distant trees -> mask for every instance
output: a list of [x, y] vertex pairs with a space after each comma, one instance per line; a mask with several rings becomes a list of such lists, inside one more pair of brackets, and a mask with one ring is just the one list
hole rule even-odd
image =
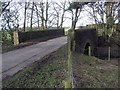
[[[46, 2], [42, 0], [41, 0], [38, 2], [15, 2], [12, 0], [8, 2], [2, 2], [2, 14], [1, 14], [4, 19], [1, 19], [5, 21], [2, 23], [2, 27], [5, 27], [6, 24], [4, 24], [6, 19], [8, 21], [6, 21], [8, 25], [6, 25], [10, 28], [7, 28], [13, 30], [13, 27], [15, 27], [19, 28], [17, 27], [21, 26], [19, 27], [23, 26], [22, 30], [25, 31], [29, 30], [33, 30], [34, 25], [36, 27], [37, 25], [38, 30], [43, 30], [47, 28], [52, 27], [62, 28], [63, 26], [64, 21], [66, 20], [65, 15], [66, 9], [68, 8], [67, 6], [67, 2], [66, 0], [62, 2], [63, 1], [57, 2], [55, 2], [46, 0]], [[20, 21], [18, 20], [24, 20], [19, 22], [21, 23], [14, 22], [10, 20], [10, 16], [11, 17], [17, 18], [13, 20], [16, 21], [16, 20]], [[9, 24], [9, 23], [13, 23], [14, 25]], [[19, 25], [16, 26], [16, 23]], [[14, 12], [10, 12], [14, 10]], [[13, 5], [11, 4], [14, 3]], [[12, 14], [11, 16], [10, 13]], [[20, 18], [19, 16], [20, 14]], [[12, 9], [9, 9], [10, 8]], [[9, 14], [9, 17], [8, 15]], [[13, 15], [14, 14], [16, 15]]]
[[[25, 2], [24, 13], [24, 27], [23, 25], [24, 29], [25, 32], [26, 22], [28, 23], [26, 24], [30, 23], [30, 30], [34, 29], [32, 28], [34, 24], [38, 23], [37, 24], [37, 27], [39, 31], [40, 29], [43, 30], [46, 28], [47, 28], [48, 14], [48, 3], [47, 1], [45, 5], [45, 1], [44, 3], [42, 0], [39, 2], [31, 2], [33, 3], [29, 2]], [[46, 11], [45, 9], [46, 6]], [[41, 22], [41, 27], [40, 25]]]
[[[42, 30], [46, 29], [48, 25], [47, 26], [48, 20], [48, 14], [49, 4], [47, 0], [47, 2], [43, 2], [43, 0], [39, 1], [41, 2], [33, 2], [32, 4], [32, 8], [30, 8], [31, 10], [31, 22], [30, 26], [32, 30], [32, 24], [33, 26], [32, 19], [36, 17], [36, 20], [34, 24], [36, 24], [37, 21], [37, 24], [39, 31], [40, 29]], [[41, 23], [41, 29], [40, 26], [40, 21]], [[34, 12], [36, 12], [36, 16], [34, 13]], [[34, 14], [34, 16], [32, 15]]]

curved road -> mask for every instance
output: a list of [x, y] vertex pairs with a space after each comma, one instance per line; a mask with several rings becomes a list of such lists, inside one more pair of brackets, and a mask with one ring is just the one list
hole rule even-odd
[[61, 37], [49, 40], [44, 42], [40, 42], [40, 43], [34, 45], [28, 46], [24, 48], [19, 49], [12, 51], [2, 54], [2, 72], [0, 72], [1, 75], [2, 73], [2, 79], [3, 79], [8, 76], [11, 76], [16, 73], [20, 70], [34, 62], [41, 59], [43, 57], [55, 51], [62, 46], [67, 43], [67, 37], [65, 36], [63, 37]]

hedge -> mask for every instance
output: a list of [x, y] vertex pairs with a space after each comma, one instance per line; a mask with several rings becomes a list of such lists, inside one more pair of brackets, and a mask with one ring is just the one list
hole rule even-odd
[[64, 34], [64, 28], [60, 28], [62, 29], [48, 29], [43, 31], [39, 31], [25, 32], [18, 32], [19, 42], [19, 43], [24, 42], [30, 40], [37, 39], [45, 37], [47, 37], [51, 38], [55, 36], [56, 37], [63, 36]]

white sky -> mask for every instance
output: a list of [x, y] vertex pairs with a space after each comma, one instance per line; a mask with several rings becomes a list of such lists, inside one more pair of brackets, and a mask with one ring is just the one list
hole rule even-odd
[[[88, 12], [87, 11], [82, 11], [80, 17], [81, 19], [79, 19], [77, 23], [76, 26], [86, 26], [86, 25], [91, 24], [93, 23], [93, 20], [90, 19], [88, 15]], [[20, 13], [20, 20], [19, 20], [20, 25], [22, 25], [22, 26], [19, 27], [23, 27], [23, 20], [24, 20], [24, 9], [22, 9], [19, 12]], [[71, 27], [72, 21], [70, 19], [68, 19], [63, 23], [63, 27]], [[37, 1], [36, 2], [40, 0], [13, 0], [13, 2]], [[48, 1], [54, 1], [54, 2], [63, 2], [64, 0], [48, 0]], [[65, 16], [68, 16], [71, 17], [71, 14], [67, 12], [65, 13]], [[9, 0], [4, 0], [4, 1], [9, 1]], [[46, 0], [43, 0], [43, 1], [46, 1]], [[69, 1], [72, 1], [72, 0], [69, 0]], [[67, 2], [68, 0], [66, 0]], [[23, 6], [23, 8], [25, 7]], [[29, 24], [26, 22], [27, 24]], [[3, 0], [2, 0], [3, 1]]]

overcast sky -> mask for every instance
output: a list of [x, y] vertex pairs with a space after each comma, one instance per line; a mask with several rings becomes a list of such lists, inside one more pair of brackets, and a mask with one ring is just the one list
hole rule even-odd
[[[86, 11], [82, 11], [80, 15], [80, 17], [76, 25], [77, 27], [80, 26], [85, 26], [89, 24], [94, 24], [94, 22], [93, 18], [90, 18], [90, 16], [88, 12]], [[18, 6], [17, 10], [19, 8], [20, 9], [19, 12], [20, 15], [19, 18], [20, 16], [19, 21], [20, 27], [23, 27], [24, 15], [24, 6], [22, 6], [22, 10], [20, 6]], [[24, 3], [25, 1], [29, 2], [36, 1], [34, 2], [38, 2], [41, 0], [12, 0], [13, 3], [14, 1], [13, 6], [14, 4], [17, 8], [17, 4], [15, 3], [22, 2]], [[63, 27], [71, 27], [72, 21], [69, 19], [65, 19], [67, 20], [63, 23]], [[53, 2], [64, 2], [65, 0], [48, 0], [49, 3], [50, 2], [52, 1]], [[89, 2], [92, 0], [66, 0], [67, 1], [79, 1], [84, 2], [89, 1]], [[67, 12], [65, 13], [65, 17], [68, 16], [66, 17], [71, 17], [71, 13]], [[90, 7], [89, 9], [86, 5], [85, 9], [88, 9], [86, 10], [90, 11]], [[6, 1], [10, 1], [8, 0], [0, 0], [5, 2]], [[26, 24], [30, 25], [30, 24], [26, 22]], [[114, 0], [116, 1], [120, 1], [120, 0]], [[43, 1], [47, 1], [47, 0], [43, 0]], [[91, 1], [95, 1], [97, 0], [93, 0]], [[1, 21], [1, 17], [0, 19]], [[12, 4], [11, 5], [12, 7]]]
[[[89, 15], [87, 11], [82, 11], [80, 15], [80, 19], [78, 21], [76, 25], [77, 27], [80, 26], [85, 26], [89, 24], [93, 24], [94, 23], [92, 19], [89, 18]], [[24, 5], [23, 8], [19, 10], [20, 17], [19, 20], [20, 27], [23, 27], [24, 15]], [[67, 20], [63, 23], [63, 27], [71, 27], [72, 21], [69, 19], [65, 19]], [[13, 0], [15, 6], [16, 5], [18, 5], [15, 3], [19, 2], [23, 2], [24, 4], [24, 1], [32, 1], [32, 0]], [[65, 0], [48, 0], [49, 1], [58, 2], [62, 2]], [[68, 11], [67, 13], [66, 11], [65, 16], [67, 16], [71, 17], [71, 15]], [[34, 0], [33, 1], [37, 1], [36, 2], [40, 0]], [[86, 9], [89, 9], [87, 6]], [[73, 1], [71, 0], [69, 0], [69, 1]], [[9, 0], [4, 0], [7, 1]], [[45, 1], [46, 1], [46, 0], [42, 0]], [[28, 24], [27, 21], [26, 23]], [[66, 0], [67, 2], [68, 0]], [[19, 8], [21, 8], [20, 6]], [[11, 3], [11, 5], [12, 5], [12, 4]], [[16, 6], [16, 7], [17, 7], [18, 6]], [[35, 25], [34, 24], [34, 26], [35, 26]]]

